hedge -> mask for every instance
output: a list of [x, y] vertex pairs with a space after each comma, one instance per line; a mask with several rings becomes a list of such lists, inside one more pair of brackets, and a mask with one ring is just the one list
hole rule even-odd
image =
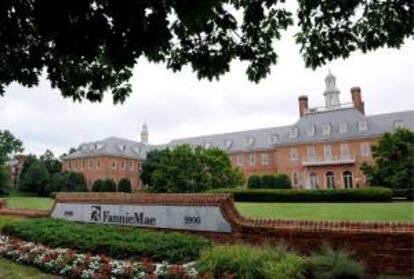
[[136, 228], [94, 224], [76, 223], [56, 219], [44, 218], [39, 219], [27, 219], [6, 224], [1, 231], [5, 234], [20, 238], [24, 240], [43, 244], [53, 248], [61, 247], [73, 249], [83, 253], [104, 254], [117, 259], [123, 259], [127, 258], [140, 259], [147, 258], [159, 262], [166, 261], [170, 263], [183, 263], [195, 260], [199, 257], [201, 250], [210, 246], [210, 241], [202, 237], [180, 233], [172, 232], [168, 233], [164, 232], [157, 232]]
[[352, 189], [340, 189], [318, 190], [291, 189], [287, 190], [281, 189], [274, 190], [270, 189], [239, 189], [241, 188], [232, 189], [226, 188], [211, 190], [210, 193], [229, 193], [233, 194], [235, 201], [264, 202], [382, 202], [391, 201], [392, 197], [392, 192], [389, 188], [375, 187], [368, 187], [370, 188]]

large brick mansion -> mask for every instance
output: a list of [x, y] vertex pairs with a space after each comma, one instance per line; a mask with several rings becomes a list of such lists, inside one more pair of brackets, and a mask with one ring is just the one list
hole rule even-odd
[[414, 131], [414, 111], [408, 111], [366, 116], [360, 88], [356, 87], [351, 88], [352, 103], [340, 103], [340, 92], [336, 85], [336, 78], [330, 72], [325, 79], [326, 87], [324, 92], [325, 102], [324, 107], [309, 108], [307, 96], [299, 96], [299, 120], [292, 125], [204, 136], [174, 140], [164, 145], [151, 145], [148, 141], [148, 128], [144, 123], [140, 142], [114, 137], [110, 137], [103, 140], [81, 144], [77, 151], [63, 158], [63, 170], [80, 171], [85, 175], [89, 188], [97, 178], [111, 178], [118, 182], [121, 178], [129, 178], [135, 190], [140, 188], [139, 171], [148, 151], [159, 148], [172, 147], [181, 144], [200, 145], [207, 148], [214, 146], [227, 151], [233, 164], [242, 170], [245, 175], [282, 172], [290, 176], [293, 187], [304, 188], [347, 188], [362, 187], [366, 185], [366, 180], [359, 168], [363, 162], [372, 163], [371, 148], [385, 132], [390, 132], [402, 126]]

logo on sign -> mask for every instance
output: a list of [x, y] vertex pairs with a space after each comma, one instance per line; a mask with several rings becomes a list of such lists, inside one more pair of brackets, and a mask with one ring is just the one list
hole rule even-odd
[[101, 206], [91, 206], [91, 221], [98, 222], [101, 220]]

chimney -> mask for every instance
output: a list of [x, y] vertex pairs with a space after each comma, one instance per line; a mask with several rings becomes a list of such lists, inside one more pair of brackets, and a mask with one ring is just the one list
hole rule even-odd
[[309, 111], [308, 104], [308, 97], [305, 95], [303, 95], [298, 98], [299, 102], [299, 107], [300, 117], [301, 117]]
[[352, 101], [354, 105], [355, 108], [360, 112], [365, 115], [365, 110], [364, 103], [362, 100], [360, 87], [352, 87], [351, 90]]

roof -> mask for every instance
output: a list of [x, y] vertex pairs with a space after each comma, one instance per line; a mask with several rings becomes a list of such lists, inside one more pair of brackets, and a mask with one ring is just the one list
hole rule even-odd
[[218, 134], [178, 139], [174, 139], [170, 143], [161, 145], [151, 145], [116, 137], [110, 137], [101, 141], [92, 142], [81, 144], [76, 152], [68, 155], [63, 159], [70, 159], [102, 155], [122, 157], [142, 160], [146, 158], [146, 153], [150, 150], [176, 146], [180, 144], [189, 144], [193, 146], [217, 147], [230, 153], [268, 149], [285, 145], [313, 143], [315, 142], [349, 140], [354, 138], [375, 137], [394, 130], [399, 122], [406, 128], [414, 131], [414, 111], [406, 111], [366, 116], [353, 107], [348, 107], [307, 114], [301, 117], [297, 122], [292, 125]]

